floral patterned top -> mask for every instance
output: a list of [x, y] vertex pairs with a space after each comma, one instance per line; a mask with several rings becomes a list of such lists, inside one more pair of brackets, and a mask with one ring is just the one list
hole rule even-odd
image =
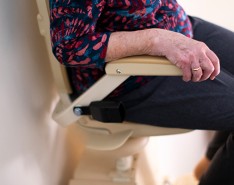
[[[185, 12], [176, 0], [50, 0], [50, 25], [52, 46], [53, 52], [59, 62], [63, 64], [69, 68], [72, 84], [79, 96], [83, 92], [102, 76], [104, 75], [105, 57], [109, 38], [112, 32], [119, 31], [130, 31], [151, 28], [160, 28], [182, 33], [188, 37], [192, 36], [191, 24]], [[153, 77], [131, 77], [113, 92], [112, 95], [124, 94], [148, 82]]]

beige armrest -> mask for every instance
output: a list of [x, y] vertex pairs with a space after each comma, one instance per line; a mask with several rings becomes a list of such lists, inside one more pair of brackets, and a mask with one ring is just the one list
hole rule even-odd
[[182, 75], [182, 71], [177, 67], [166, 59], [165, 57], [145, 56], [134, 56], [132, 57], [128, 57], [120, 59], [115, 61], [109, 62], [106, 66], [106, 73], [109, 75], [128, 75], [133, 76], [137, 75], [154, 76], [180, 76]]

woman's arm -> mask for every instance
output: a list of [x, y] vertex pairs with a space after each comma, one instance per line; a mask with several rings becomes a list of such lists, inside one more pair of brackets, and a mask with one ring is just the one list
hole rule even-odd
[[50, 0], [50, 30], [52, 46], [53, 53], [59, 62], [67, 66], [75, 66], [85, 68], [95, 68], [104, 69], [105, 63], [105, 59], [108, 41], [111, 33], [109, 32], [97, 32], [96, 27], [97, 21], [103, 10], [106, 2], [105, 0], [90, 0], [80, 1], [74, 0], [64, 1]]
[[153, 39], [157, 38], [155, 34], [156, 34], [155, 31], [157, 30], [150, 29], [146, 29], [148, 30], [131, 31], [127, 32], [127, 31], [120, 32], [116, 32], [112, 33], [110, 38], [109, 41], [106, 56], [106, 62], [129, 56], [140, 55], [145, 55], [149, 54], [149, 51], [152, 46], [152, 39]]
[[[104, 8], [106, 1], [104, 0], [90, 0], [77, 2], [77, 0], [61, 1], [50, 0], [50, 4], [51, 36], [53, 52], [57, 59], [63, 64], [67, 66], [79, 66], [85, 68], [97, 68], [104, 69], [105, 61], [109, 61], [128, 56], [141, 55], [165, 56], [175, 65], [183, 70], [183, 81], [202, 81], [209, 78], [213, 79], [219, 74], [219, 61], [216, 55], [204, 44], [189, 38], [181, 34], [161, 29], [148, 29], [136, 31], [124, 32], [116, 32], [112, 33], [108, 32], [96, 32], [96, 23]], [[194, 71], [191, 69], [202, 67], [198, 71]]]
[[[112, 33], [108, 43], [108, 47], [106, 55], [106, 62], [128, 56], [145, 54], [155, 56], [164, 56], [168, 58], [171, 62], [180, 68], [183, 72], [183, 81], [189, 81], [191, 80], [195, 82], [203, 81], [209, 78], [212, 80], [219, 74], [220, 70], [219, 60], [217, 56], [203, 43], [187, 37], [179, 33], [174, 32], [160, 29], [148, 29], [144, 30], [128, 32], [120, 32]], [[192, 70], [192, 69], [200, 68], [196, 71]]]

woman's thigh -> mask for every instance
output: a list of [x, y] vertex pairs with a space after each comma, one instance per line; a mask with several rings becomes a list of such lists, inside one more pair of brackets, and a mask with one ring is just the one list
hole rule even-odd
[[126, 108], [126, 120], [146, 124], [168, 127], [213, 130], [234, 130], [234, 78], [228, 74], [222, 71], [220, 75], [213, 81], [209, 80], [198, 83], [182, 81], [181, 77], [157, 77], [153, 80], [144, 86], [124, 96], [119, 98], [124, 104]]
[[207, 44], [207, 45], [210, 49], [216, 53], [220, 60], [221, 68], [222, 68], [234, 75], [234, 32], [211, 23], [203, 20], [196, 17], [190, 17], [191, 23], [192, 21], [193, 29], [194, 39], [201, 41]]

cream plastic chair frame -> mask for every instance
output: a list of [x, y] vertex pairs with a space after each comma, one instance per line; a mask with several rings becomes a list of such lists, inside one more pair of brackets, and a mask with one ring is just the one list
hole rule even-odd
[[[53, 119], [62, 126], [66, 126], [75, 123], [84, 131], [87, 138], [86, 144], [87, 148], [104, 151], [115, 150], [126, 144], [129, 138], [139, 138], [151, 136], [178, 134], [185, 133], [191, 130], [185, 129], [167, 128], [137, 124], [128, 122], [112, 124], [108, 124], [93, 120], [90, 116], [85, 116], [74, 114], [73, 110], [77, 105], [82, 106], [88, 106], [91, 102], [101, 100], [122, 83], [129, 77], [135, 75], [173, 76], [182, 76], [182, 71], [163, 57], [141, 56], [128, 57], [107, 63], [105, 70], [106, 74], [88, 90], [74, 101], [72, 103], [69, 98], [71, 91], [65, 69], [56, 60], [51, 51], [49, 27], [48, 2], [47, 0], [37, 0], [37, 4], [39, 12], [37, 17], [40, 33], [44, 36], [50, 60], [53, 76], [60, 95], [60, 100], [53, 114]], [[145, 145], [145, 139], [141, 144]]]

